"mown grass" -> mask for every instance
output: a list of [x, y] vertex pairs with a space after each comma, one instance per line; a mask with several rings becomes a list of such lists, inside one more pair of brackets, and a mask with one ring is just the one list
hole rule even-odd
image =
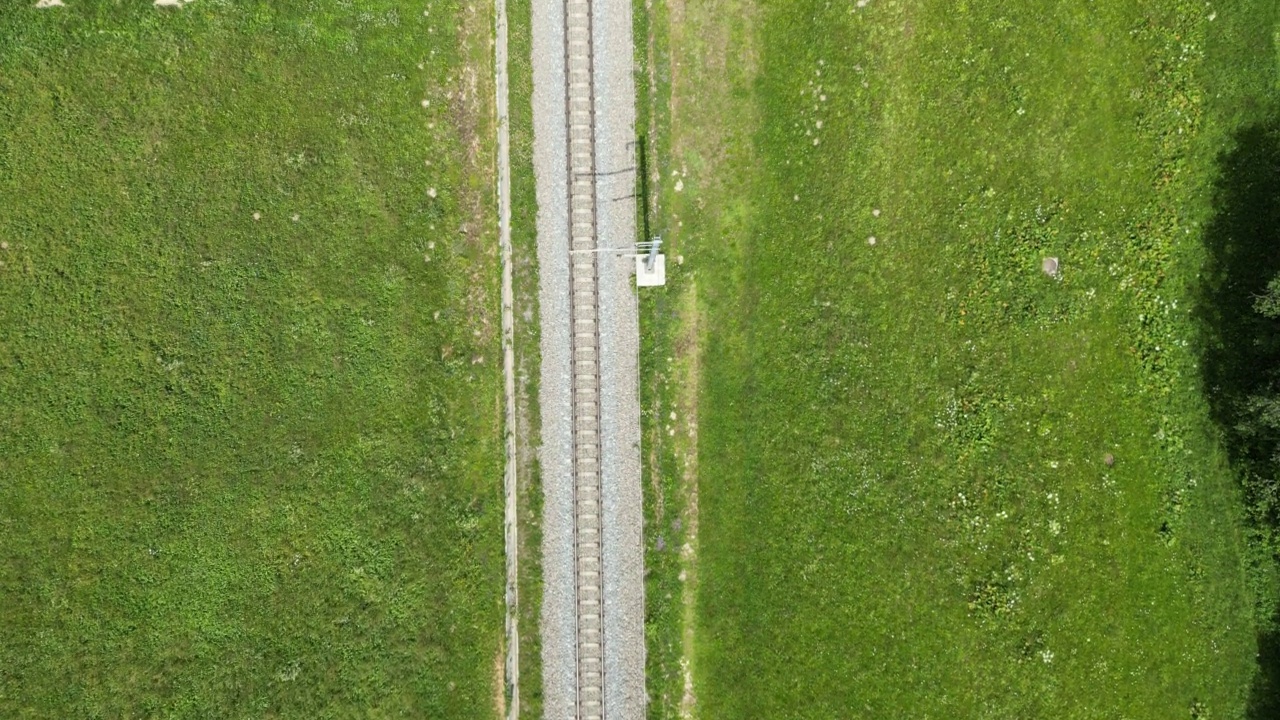
[[[721, 717], [1258, 717], [1256, 635], [1274, 594], [1272, 573], [1246, 542], [1243, 499], [1201, 386], [1201, 270], [1216, 209], [1211, 190], [1237, 129], [1262, 116], [1276, 87], [1275, 8], [1263, 2], [988, 3], [873, 2], [670, 3], [670, 60], [657, 73], [668, 82], [671, 155], [662, 168], [660, 230], [686, 262], [670, 274], [673, 296], [696, 284], [705, 331], [697, 426], [700, 511], [695, 668], [698, 716]], [[654, 716], [675, 715], [672, 632], [654, 631], [665, 696]], [[681, 304], [653, 297], [646, 319], [677, 352]], [[675, 563], [656, 564], [649, 597], [669, 623], [676, 613], [653, 588], [680, 593]], [[1044, 257], [1061, 259], [1060, 280], [1040, 271]], [[647, 356], [653, 373], [664, 372], [662, 350]], [[723, 92], [702, 93], [707, 77], [723, 82]]]
[[489, 717], [501, 686], [502, 579], [500, 389], [488, 108], [492, 96], [488, 14], [453, 2], [402, 2], [234, 3], [203, 0], [173, 12], [141, 2], [79, 3], [40, 12], [15, 2], [0, 8], [0, 603], [0, 715], [7, 717]]

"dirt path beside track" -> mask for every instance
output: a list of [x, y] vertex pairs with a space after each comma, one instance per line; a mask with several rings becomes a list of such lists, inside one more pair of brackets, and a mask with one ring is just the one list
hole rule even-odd
[[520, 712], [519, 679], [519, 596], [518, 591], [519, 565], [516, 396], [515, 392], [514, 328], [511, 227], [511, 187], [507, 50], [508, 30], [505, 0], [495, 0], [495, 105], [497, 140], [497, 193], [499, 216], [499, 237], [501, 261], [501, 331], [504, 383], [504, 464], [505, 643], [506, 651], [503, 688], [504, 694], [500, 710], [510, 720], [518, 720]]

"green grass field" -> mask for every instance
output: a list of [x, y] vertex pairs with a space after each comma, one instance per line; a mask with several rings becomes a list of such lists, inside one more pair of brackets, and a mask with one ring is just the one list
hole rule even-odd
[[0, 715], [7, 718], [246, 717], [492, 717], [501, 694], [502, 523], [497, 268], [492, 211], [490, 10], [449, 1], [423, 4], [383, 0], [282, 3], [200, 1], [176, 11], [120, 0], [36, 11], [25, 1], [0, 7], [0, 674]]
[[[1250, 544], [1241, 493], [1201, 388], [1198, 301], [1223, 153], [1238, 148], [1241, 128], [1267, 119], [1277, 92], [1277, 10], [1270, 2], [1068, 2], [673, 2], [657, 3], [649, 61], [657, 71], [647, 109], [657, 129], [658, 231], [682, 258], [664, 292], [645, 299], [646, 364], [657, 383], [646, 391], [650, 477], [650, 682], [654, 717], [677, 717], [684, 693], [680, 662], [690, 662], [695, 697], [683, 706], [701, 718], [1259, 718], [1257, 636], [1275, 605], [1274, 571]], [[697, 514], [681, 472], [696, 441]], [[698, 529], [696, 560], [676, 557], [693, 518]], [[1041, 272], [1046, 256], [1060, 259], [1059, 279]], [[682, 611], [696, 576], [692, 616]]]

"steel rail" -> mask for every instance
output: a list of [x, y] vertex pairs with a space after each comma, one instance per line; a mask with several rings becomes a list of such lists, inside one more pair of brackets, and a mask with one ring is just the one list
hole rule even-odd
[[604, 689], [603, 594], [601, 540], [600, 386], [600, 358], [596, 199], [594, 76], [591, 0], [565, 0], [565, 61], [568, 186], [570, 242], [571, 387], [573, 463], [575, 642], [575, 708], [577, 720], [604, 720]]

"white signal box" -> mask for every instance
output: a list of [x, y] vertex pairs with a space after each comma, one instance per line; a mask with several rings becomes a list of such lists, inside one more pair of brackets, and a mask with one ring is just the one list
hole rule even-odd
[[636, 244], [636, 273], [637, 287], [655, 287], [665, 285], [665, 256], [659, 251], [663, 241], [660, 237], [655, 237], [649, 241]]
[[651, 256], [646, 254], [636, 256], [636, 277], [637, 287], [653, 287], [665, 285], [665, 255], [658, 253]]

